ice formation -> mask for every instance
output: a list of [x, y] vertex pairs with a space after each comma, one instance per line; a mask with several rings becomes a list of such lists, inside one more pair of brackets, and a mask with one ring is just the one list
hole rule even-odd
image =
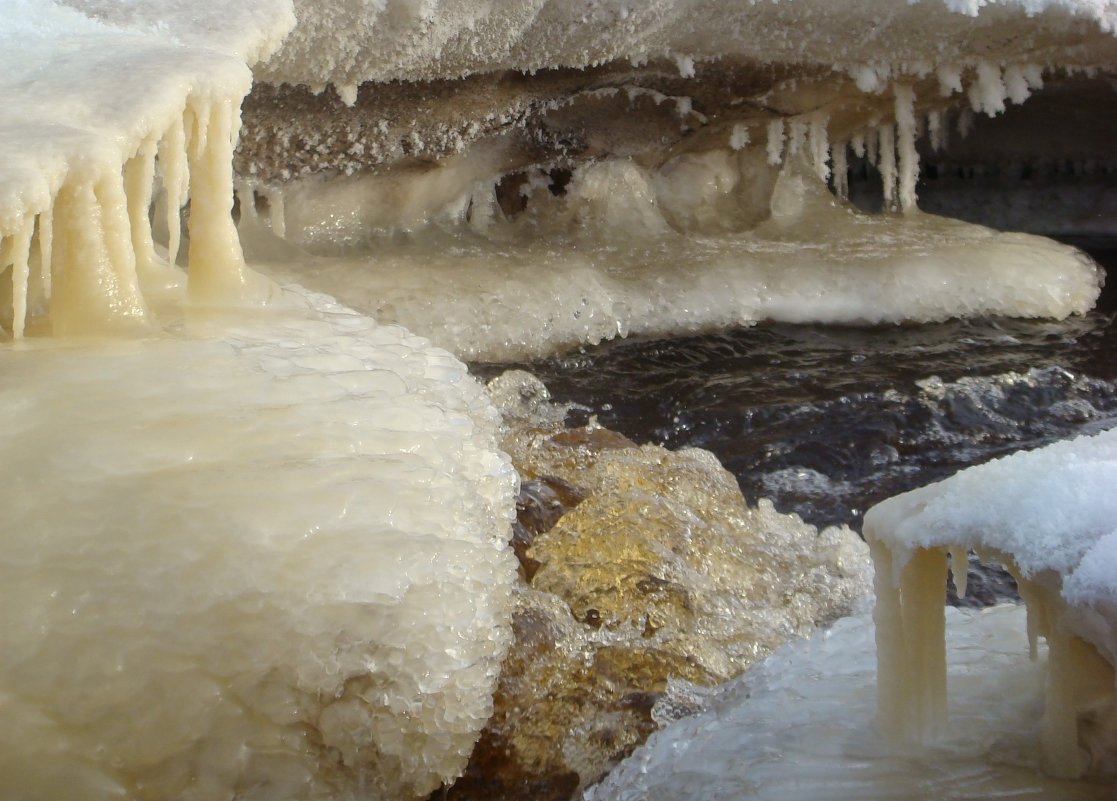
[[1113, 535], [1117, 506], [1111, 488], [1117, 476], [1117, 430], [1003, 458], [962, 472], [949, 479], [893, 498], [870, 510], [865, 519], [865, 535], [872, 547], [876, 572], [879, 702], [878, 725], [887, 736], [925, 743], [941, 738], [947, 727], [945, 656], [949, 643], [943, 637], [942, 584], [949, 560], [962, 559], [969, 548], [1003, 561], [1017, 578], [1028, 612], [1027, 632], [1034, 654], [1039, 636], [1047, 640], [1048, 656], [1041, 739], [1046, 769], [1058, 776], [1094, 775], [1112, 779], [1117, 771], [1117, 710], [1114, 703], [1117, 636], [1114, 632]]
[[239, 104], [252, 83], [248, 65], [271, 53], [293, 20], [281, 1], [242, 2], [228, 14], [216, 4], [185, 13], [153, 0], [115, 9], [93, 5], [89, 16], [60, 4], [10, 0], [4, 3], [0, 37], [4, 78], [0, 88], [7, 119], [0, 133], [0, 240], [4, 266], [11, 265], [11, 332], [16, 339], [49, 317], [49, 329], [61, 334], [141, 327], [148, 319], [148, 296], [182, 279], [154, 252], [147, 211], [158, 169], [170, 231], [170, 263], [177, 249], [179, 208], [193, 197], [190, 294], [211, 303], [240, 301], [261, 293], [244, 266], [237, 237], [228, 213], [232, 203], [231, 155], [239, 123]]
[[[247, 137], [236, 159], [246, 185], [241, 207], [266, 205], [288, 242], [329, 262], [294, 251], [276, 274], [337, 294], [362, 309], [405, 325], [470, 359], [517, 359], [633, 333], [663, 335], [773, 319], [835, 323], [921, 322], [968, 315], [1066, 316], [1092, 307], [1098, 292], [1095, 270], [1070, 249], [935, 221], [918, 212], [921, 151], [945, 144], [947, 124], [960, 113], [1001, 116], [1068, 71], [1106, 68], [1117, 61], [1110, 3], [771, 2], [738, 5], [712, 2], [582, 3], [389, 5], [342, 1], [296, 6], [297, 28], [256, 74], [268, 82], [247, 105]], [[859, 170], [879, 178], [881, 215], [865, 215], [850, 204], [850, 174]], [[322, 39], [343, 19], [362, 19], [325, 48]], [[265, 243], [263, 259], [277, 254], [275, 243]], [[866, 41], [845, 32], [868, 30]]]
[[505, 548], [515, 475], [495, 446], [497, 418], [481, 388], [452, 357], [398, 328], [377, 325], [323, 297], [286, 294], [280, 309], [188, 320], [172, 332], [137, 340], [45, 340], [0, 351], [5, 379], [0, 400], [10, 423], [0, 447], [9, 472], [2, 499], [0, 707], [0, 796], [12, 799], [417, 798], [457, 775], [491, 709], [491, 694], [507, 644], [513, 560]]
[[1043, 667], [1029, 660], [1022, 607], [1002, 606], [979, 612], [946, 609], [946, 631], [953, 645], [948, 664], [951, 728], [933, 749], [904, 748], [877, 733], [873, 723], [876, 671], [873, 622], [869, 615], [845, 618], [822, 636], [788, 645], [706, 701], [708, 709], [663, 728], [585, 797], [589, 801], [679, 801], [683, 799], [746, 798], [764, 801], [963, 801], [967, 799], [1058, 799], [1062, 801], [1107, 801], [1112, 798], [1112, 786], [1044, 776], [1037, 751], [1037, 708], [1043, 696]]
[[[4, 487], [0, 790], [15, 797], [157, 798], [421, 796], [460, 770], [486, 715], [507, 636], [512, 560], [504, 546], [515, 479], [497, 448], [495, 414], [461, 364], [425, 341], [293, 288], [285, 293], [246, 265], [240, 239], [250, 240], [273, 275], [317, 282], [376, 315], [423, 329], [462, 355], [505, 359], [633, 332], [664, 333], [769, 319], [877, 322], [992, 313], [1057, 316], [1085, 311], [1098, 295], [1097, 269], [1068, 247], [930, 218], [917, 210], [918, 138], [925, 127], [942, 141], [944, 114], [964, 103], [959, 129], [1025, 100], [1055, 69], [1091, 71], [1117, 64], [1117, 7], [1107, 0], [690, 2], [399, 0], [136, 2], [0, 0], [0, 324], [12, 341], [0, 348], [9, 467]], [[1087, 663], [1112, 685], [1112, 671], [1081, 643], [1108, 648], [1103, 619], [1077, 615], [1098, 593], [1110, 558], [1094, 544], [1058, 597], [1040, 572], [1027, 587], [1053, 655], [1044, 745], [1055, 768], [1073, 774], [1105, 763], [1104, 731], [1089, 765], [1073, 744], [1078, 702], [1063, 671]], [[879, 175], [884, 215], [869, 217], [847, 206], [849, 151]], [[289, 245], [336, 252], [374, 246], [378, 273], [356, 281], [349, 262], [322, 263]], [[936, 729], [941, 682], [934, 645], [919, 664], [927, 682], [916, 725]], [[254, 80], [268, 82], [245, 144], [235, 152], [244, 99]], [[401, 276], [441, 246], [454, 269]], [[346, 130], [316, 130], [323, 109]], [[930, 632], [942, 629], [932, 612], [919, 609]]]
[[[491, 695], [508, 642], [514, 560], [506, 548], [517, 477], [497, 447], [498, 415], [465, 366], [427, 341], [294, 287], [283, 291], [245, 265], [232, 216], [232, 155], [251, 63], [267, 55], [294, 19], [281, 2], [199, 5], [183, 11], [164, 3], [84, 4], [86, 15], [59, 4], [13, 0], [0, 4], [0, 94], [7, 114], [0, 128], [0, 257], [11, 341], [1, 348], [5, 478], [1, 514], [0, 797], [38, 799], [407, 798], [424, 796], [459, 773], [492, 707]], [[181, 208], [188, 202], [187, 274], [176, 266]]]
[[[1035, 236], [1003, 233], [912, 211], [898, 227], [891, 218], [859, 213], [832, 196], [806, 165], [785, 169], [771, 187], [771, 213], [766, 221], [742, 231], [710, 235], [680, 232], [672, 225], [684, 217], [689, 228], [732, 215], [748, 218], [745, 178], [737, 157], [708, 153], [668, 173], [652, 173], [630, 162], [606, 162], [576, 170], [563, 198], [553, 198], [544, 184], [532, 197], [539, 210], [533, 223], [492, 218], [484, 233], [425, 226], [420, 236], [360, 254], [317, 256], [259, 241], [266, 231], [241, 231], [260, 269], [281, 281], [296, 281], [331, 294], [381, 320], [399, 323], [470, 360], [515, 360], [632, 334], [667, 335], [773, 320], [790, 322], [871, 323], [944, 320], [952, 316], [993, 314], [1060, 317], [1089, 310], [1099, 294], [1100, 275], [1091, 262], [1072, 248]], [[360, 239], [363, 214], [375, 215], [396, 196], [372, 179], [355, 179], [334, 198], [291, 191], [285, 202], [288, 238], [323, 242], [328, 237]]]

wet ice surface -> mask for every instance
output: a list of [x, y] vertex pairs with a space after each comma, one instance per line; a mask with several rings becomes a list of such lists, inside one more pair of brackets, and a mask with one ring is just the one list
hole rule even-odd
[[[1117, 365], [1112, 358], [1117, 342], [1112, 311], [1101, 311], [1059, 322], [985, 319], [916, 327], [849, 328], [812, 326], [766, 325], [715, 335], [664, 341], [622, 341], [530, 365], [559, 400], [579, 402], [603, 424], [641, 442], [651, 441], [675, 448], [694, 446], [712, 450], [737, 477], [747, 498], [771, 497], [779, 510], [795, 512], [817, 525], [845, 522], [859, 529], [862, 512], [880, 500], [944, 477], [960, 469], [1021, 448], [1033, 448], [1061, 438], [1110, 427], [1117, 419]], [[981, 577], [971, 576], [970, 595], [984, 604], [1013, 593], [1011, 578], [986, 570]]]
[[872, 725], [876, 672], [872, 622], [869, 616], [846, 617], [825, 634], [787, 645], [755, 669], [720, 688], [703, 713], [677, 722], [661, 731], [586, 796], [593, 801], [675, 801], [686, 798], [857, 801], [999, 799], [1112, 799], [1111, 786], [1051, 779], [1037, 772], [1036, 732], [1043, 684], [1042, 649], [1039, 663], [1029, 662], [1023, 607], [1003, 606], [980, 612], [949, 610], [947, 617], [951, 732], [931, 750], [906, 748], [883, 740]]

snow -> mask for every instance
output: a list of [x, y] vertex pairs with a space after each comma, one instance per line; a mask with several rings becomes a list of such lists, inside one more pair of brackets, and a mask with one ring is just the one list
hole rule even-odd
[[971, 542], [975, 547], [995, 549], [1011, 556], [1025, 578], [1050, 570], [1071, 578], [1086, 555], [1102, 537], [1113, 532], [1117, 518], [1117, 495], [1108, 490], [1117, 479], [1117, 429], [1006, 457], [962, 471], [951, 478], [884, 501], [866, 515], [866, 526], [872, 537], [886, 543], [901, 562], [911, 550]]

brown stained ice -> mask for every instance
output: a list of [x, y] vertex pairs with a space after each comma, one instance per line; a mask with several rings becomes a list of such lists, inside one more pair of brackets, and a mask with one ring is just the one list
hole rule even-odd
[[652, 712], [672, 682], [711, 687], [735, 675], [785, 641], [848, 612], [868, 589], [867, 548], [849, 529], [829, 529], [821, 533], [792, 516], [780, 514], [766, 500], [754, 507], [747, 505], [733, 477], [709, 453], [694, 449], [672, 452], [654, 445], [638, 446], [623, 436], [594, 425], [566, 428], [563, 407], [550, 404], [544, 385], [525, 372], [508, 372], [490, 383], [490, 391], [508, 427], [503, 444], [522, 478], [518, 525], [529, 544], [516, 547], [526, 580], [518, 593], [513, 622], [515, 640], [495, 697], [495, 714], [484, 732], [464, 776], [444, 793], [447, 799], [566, 799], [596, 780], [658, 728]]

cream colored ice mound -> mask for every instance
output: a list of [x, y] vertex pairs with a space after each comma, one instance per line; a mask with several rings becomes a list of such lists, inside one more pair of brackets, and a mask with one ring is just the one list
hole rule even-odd
[[0, 797], [7, 799], [399, 799], [424, 796], [460, 771], [491, 708], [491, 695], [508, 641], [514, 560], [506, 546], [516, 478], [496, 444], [497, 415], [462, 363], [398, 328], [379, 326], [323, 297], [287, 293], [279, 309], [186, 322], [166, 334], [140, 340], [39, 340], [0, 348], [0, 403], [7, 433], [0, 440], [0, 532]]

